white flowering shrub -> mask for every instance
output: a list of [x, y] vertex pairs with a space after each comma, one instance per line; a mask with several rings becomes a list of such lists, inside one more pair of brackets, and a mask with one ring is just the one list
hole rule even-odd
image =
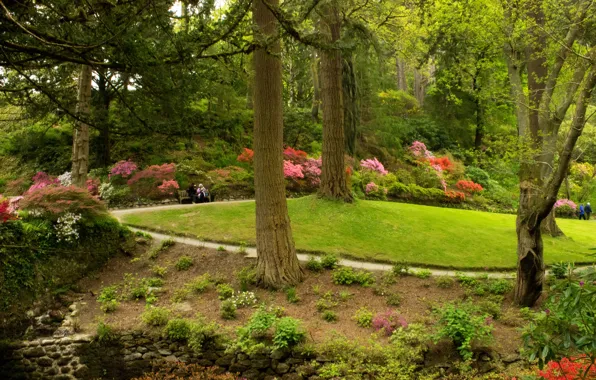
[[57, 177], [58, 181], [60, 182], [61, 186], [68, 186], [72, 185], [72, 176], [71, 172], [66, 172], [61, 175]]
[[79, 233], [76, 227], [76, 225], [81, 218], [81, 214], [66, 213], [59, 217], [55, 226], [56, 233], [58, 241], [75, 242], [79, 237]]
[[108, 201], [113, 197], [115, 189], [114, 188], [111, 183], [106, 182], [99, 185], [98, 191], [100, 196], [102, 200]]
[[254, 292], [247, 291], [243, 291], [245, 292], [238, 292], [230, 298], [231, 302], [238, 308], [246, 307], [254, 305], [257, 303], [257, 299], [255, 293], [254, 295]]

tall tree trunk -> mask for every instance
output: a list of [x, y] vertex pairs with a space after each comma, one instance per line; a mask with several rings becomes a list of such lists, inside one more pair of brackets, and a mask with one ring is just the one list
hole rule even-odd
[[109, 110], [111, 99], [107, 83], [108, 79], [106, 76], [105, 70], [101, 70], [98, 72], [99, 76], [97, 92], [99, 96], [100, 108], [99, 112], [100, 142], [99, 161], [101, 167], [108, 167], [111, 161], [110, 152], [111, 145], [110, 140], [110, 133]]
[[397, 80], [397, 81], [397, 89], [401, 91], [407, 92], [408, 91], [408, 87], [406, 73], [406, 62], [398, 57], [396, 57]]
[[[319, 190], [320, 196], [331, 199], [343, 200], [347, 202], [353, 201], [351, 192], [347, 185], [344, 159], [345, 151], [344, 118], [342, 95], [342, 68], [341, 53], [339, 49], [329, 49], [321, 52], [321, 80], [323, 116], [323, 142], [321, 183]], [[324, 7], [321, 25], [328, 42], [335, 42], [339, 40], [341, 24], [337, 2], [334, 1]]]
[[[89, 125], [77, 119], [75, 126], [73, 136], [72, 174], [72, 181], [73, 185], [84, 188], [86, 184], [89, 160]], [[76, 112], [77, 117], [81, 119], [88, 119], [90, 112], [92, 77], [92, 68], [86, 65], [82, 65], [78, 85], [78, 94]]]
[[423, 107], [426, 93], [426, 89], [427, 81], [425, 77], [416, 69], [414, 73], [414, 95], [417, 100], [420, 107]]
[[480, 99], [480, 88], [477, 81], [478, 77], [478, 72], [477, 70], [473, 78], [473, 89], [475, 102], [476, 114], [476, 122], [475, 139], [474, 146], [476, 151], [480, 150], [482, 146], [482, 142], [484, 135], [484, 127], [482, 107]]
[[[278, 40], [255, 50], [253, 57], [255, 74], [254, 87], [255, 124], [254, 131], [254, 160], [255, 182], [257, 250], [257, 280], [261, 286], [279, 288], [288, 285], [295, 285], [303, 279], [303, 272], [299, 264], [295, 249], [285, 195], [285, 182], [283, 174], [283, 126], [282, 71], [280, 57], [280, 44]], [[276, 20], [263, 1], [267, 1], [272, 6], [277, 7], [280, 0], [254, 0], [253, 5], [253, 16], [254, 22], [260, 32], [260, 43], [267, 41], [267, 37], [276, 35], [278, 29]]]
[[354, 72], [353, 57], [351, 54], [345, 54], [343, 61], [343, 85], [342, 83], [344, 106], [344, 129], [346, 140], [346, 148], [347, 152], [350, 156], [354, 156], [356, 148], [357, 132], [359, 121], [356, 77]]
[[522, 82], [522, 63], [520, 60], [520, 53], [514, 50], [509, 45], [505, 45], [505, 49], [509, 80], [511, 88], [511, 96], [513, 100], [515, 109], [518, 133], [519, 136], [525, 136], [527, 132], [529, 119], [527, 99], [526, 95], [524, 93]]
[[319, 61], [317, 57], [316, 51], [313, 51], [311, 65], [311, 72], [313, 84], [313, 95], [311, 113], [312, 118], [315, 123], [320, 123], [319, 110], [321, 102], [320, 80], [318, 67], [319, 65]]

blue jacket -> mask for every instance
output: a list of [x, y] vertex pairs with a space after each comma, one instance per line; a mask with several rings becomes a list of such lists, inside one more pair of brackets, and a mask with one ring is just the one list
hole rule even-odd
[[579, 209], [579, 213], [580, 215], [584, 215], [584, 206], [582, 205], [580, 205]]

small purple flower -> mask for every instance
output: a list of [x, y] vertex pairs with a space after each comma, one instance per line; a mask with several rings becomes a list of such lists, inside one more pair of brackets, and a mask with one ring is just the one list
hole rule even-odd
[[585, 281], [580, 281], [579, 283], [580, 287], [583, 287], [585, 283], [583, 282]]
[[549, 310], [548, 308], [544, 310], [547, 315], [551, 314], [550, 313], [550, 308]]

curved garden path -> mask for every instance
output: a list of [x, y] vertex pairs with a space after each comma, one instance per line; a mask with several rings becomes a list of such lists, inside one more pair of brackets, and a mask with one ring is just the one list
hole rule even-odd
[[[178, 243], [193, 246], [216, 249], [219, 247], [225, 247], [226, 251], [235, 252], [245, 251], [247, 257], [256, 258], [257, 254], [255, 247], [241, 247], [237, 245], [222, 244], [210, 242], [192, 238], [173, 235], [165, 233], [160, 233], [143, 229], [128, 227], [134, 231], [141, 231], [150, 235], [157, 240], [171, 239]], [[486, 275], [490, 278], [515, 278], [515, 272], [496, 272], [435, 269], [416, 267], [410, 267], [411, 271], [429, 270], [433, 276], [455, 276], [457, 272], [464, 273], [469, 276], [477, 277]], [[199, 207], [212, 204], [210, 203], [202, 204], [170, 205], [160, 206], [142, 207], [127, 209], [112, 210], [111, 214], [118, 219], [121, 215], [136, 213], [141, 213], [147, 211], [166, 210]], [[392, 270], [393, 265], [372, 262], [360, 261], [345, 259], [340, 259], [339, 265], [362, 269], [378, 271], [388, 271]], [[308, 261], [312, 255], [299, 253], [297, 258], [301, 261]], [[217, 202], [220, 203], [230, 203], [253, 202], [255, 200], [237, 200], [231, 201]]]

